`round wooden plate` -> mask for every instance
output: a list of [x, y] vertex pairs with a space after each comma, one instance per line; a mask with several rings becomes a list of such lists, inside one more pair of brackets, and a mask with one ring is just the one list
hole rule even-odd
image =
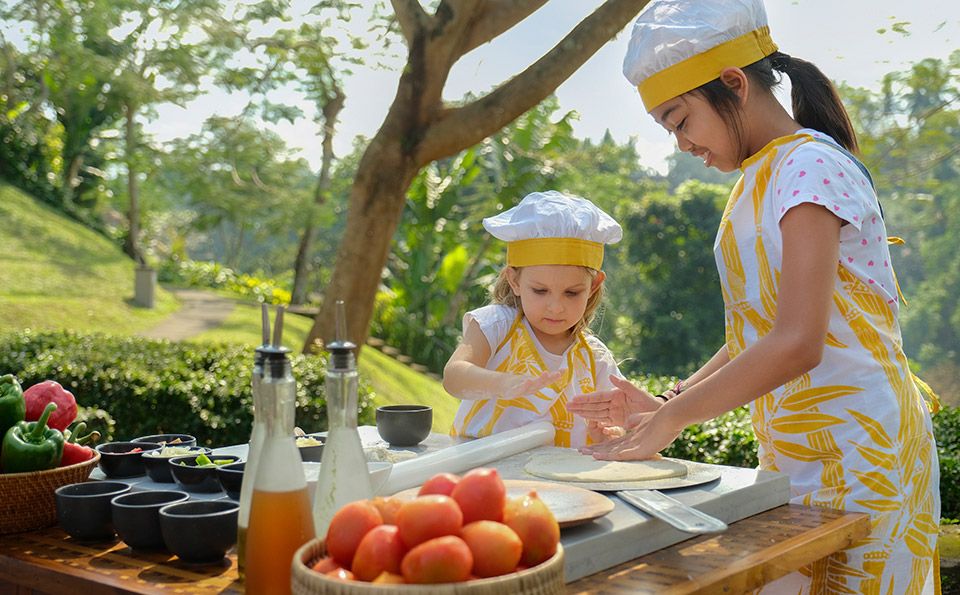
[[[603, 495], [577, 486], [533, 480], [516, 480], [506, 479], [505, 484], [508, 498], [515, 498], [525, 495], [531, 490], [536, 490], [537, 494], [552, 511], [561, 529], [586, 523], [606, 515], [614, 509], [614, 502]], [[398, 492], [395, 496], [408, 499], [416, 497], [419, 487]]]

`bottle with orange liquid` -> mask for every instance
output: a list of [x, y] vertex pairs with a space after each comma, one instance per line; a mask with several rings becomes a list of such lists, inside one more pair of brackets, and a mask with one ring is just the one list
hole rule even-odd
[[297, 548], [316, 536], [303, 464], [294, 438], [296, 384], [287, 354], [291, 351], [280, 345], [279, 335], [282, 319], [281, 309], [276, 324], [273, 346], [257, 348], [264, 354], [263, 374], [260, 384], [261, 402], [264, 406], [262, 420], [265, 431], [257, 463], [244, 549], [245, 592], [254, 595], [279, 595], [291, 593], [291, 563]]

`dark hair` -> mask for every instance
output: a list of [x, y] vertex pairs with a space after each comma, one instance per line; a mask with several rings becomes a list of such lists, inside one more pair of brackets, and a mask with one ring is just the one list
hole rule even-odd
[[[791, 100], [794, 118], [801, 126], [814, 129], [827, 134], [849, 151], [855, 154], [859, 152], [859, 146], [852, 124], [834, 85], [813, 63], [779, 52], [774, 53], [743, 68], [753, 81], [763, 89], [772, 92], [782, 79], [773, 72], [778, 71], [789, 76], [791, 83]], [[696, 90], [713, 106], [723, 120], [729, 124], [738, 143], [747, 152], [742, 142], [742, 124], [739, 119], [739, 97], [718, 78], [703, 85]], [[750, 155], [741, 155], [741, 161]]]

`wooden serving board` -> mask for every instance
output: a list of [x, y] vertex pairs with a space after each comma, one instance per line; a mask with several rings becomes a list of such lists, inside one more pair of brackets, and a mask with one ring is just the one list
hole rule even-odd
[[[580, 525], [602, 517], [611, 512], [615, 506], [614, 502], [601, 494], [574, 485], [528, 480], [504, 480], [507, 492], [507, 498], [516, 498], [527, 494], [532, 490], [536, 490], [537, 494], [552, 511], [561, 529]], [[403, 498], [415, 498], [420, 487], [399, 492], [395, 496]]]

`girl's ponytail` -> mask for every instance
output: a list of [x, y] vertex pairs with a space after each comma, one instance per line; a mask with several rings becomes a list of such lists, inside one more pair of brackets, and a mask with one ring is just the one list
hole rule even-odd
[[836, 89], [832, 83], [817, 66], [810, 62], [796, 58], [780, 52], [775, 52], [767, 57], [773, 69], [784, 73], [790, 78], [792, 107], [794, 119], [802, 126], [823, 132], [834, 138], [839, 144], [852, 153], [857, 154], [860, 150], [852, 124]]

